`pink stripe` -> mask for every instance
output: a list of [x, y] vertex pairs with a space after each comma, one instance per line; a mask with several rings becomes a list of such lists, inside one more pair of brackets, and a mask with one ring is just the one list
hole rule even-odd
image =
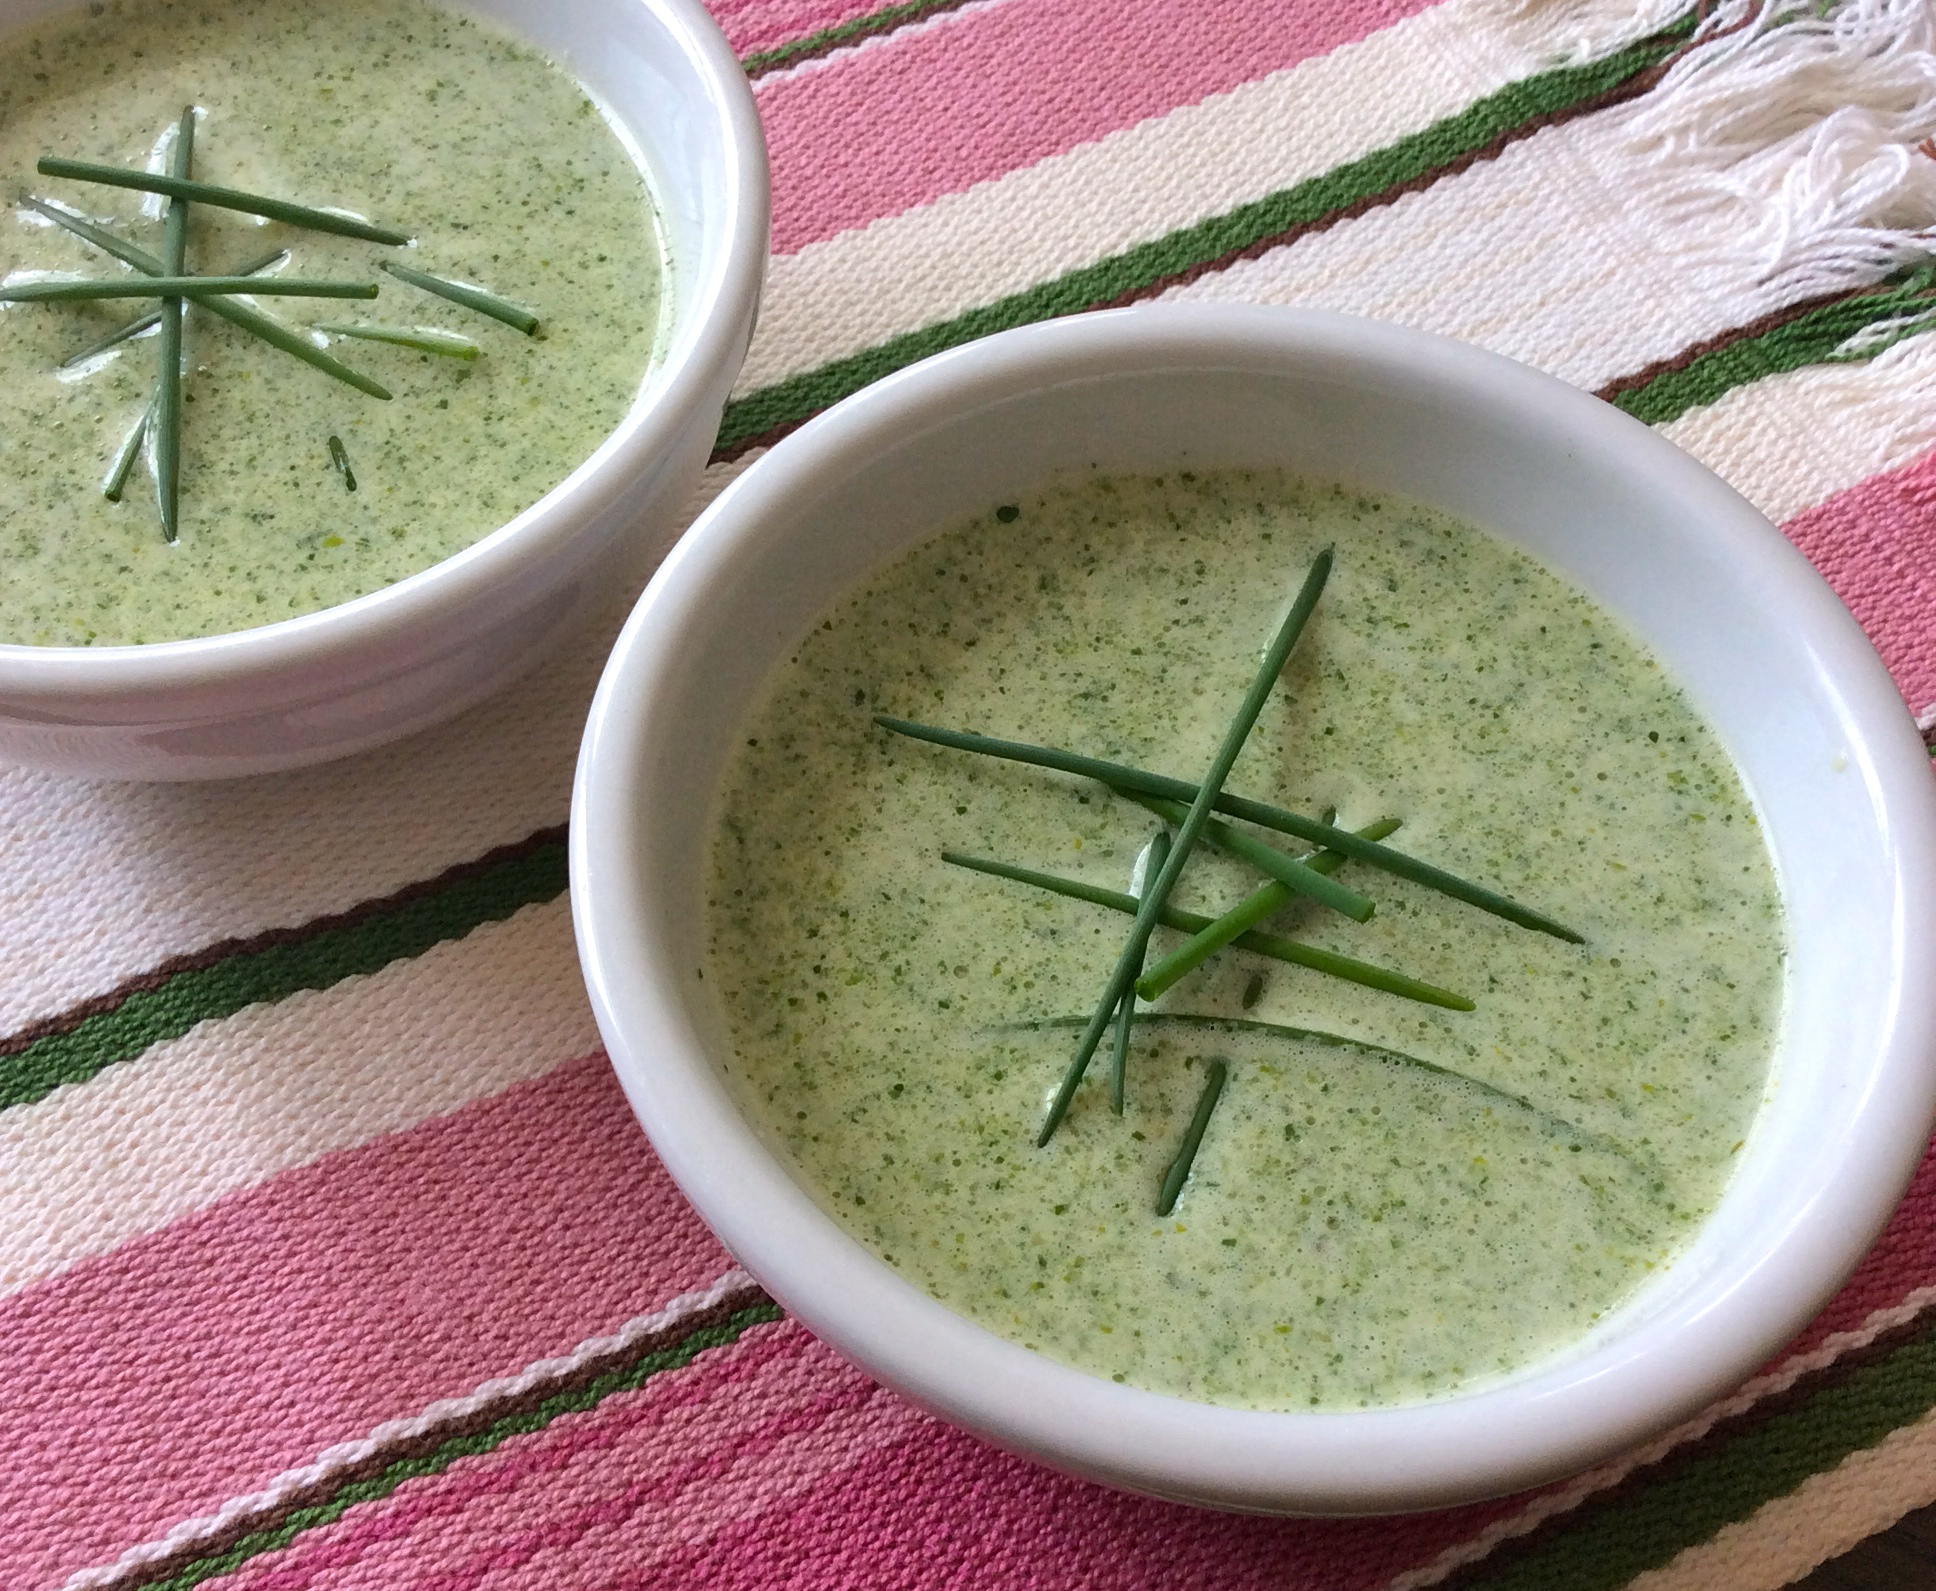
[[941, 21], [889, 44], [844, 56], [836, 66], [774, 79], [757, 90], [774, 172], [773, 249], [783, 254], [972, 185], [1335, 49], [1426, 8], [1428, 0], [1336, 0], [1328, 5], [1286, 4], [1281, 0], [1015, 0]]
[[1473, 1534], [1518, 1504], [1494, 1504], [1446, 1513], [1364, 1521], [1271, 1520], [1220, 1514], [1123, 1495], [1041, 1470], [942, 1426], [930, 1426], [828, 1478], [781, 1509], [746, 1520], [657, 1564], [649, 1583], [693, 1591], [746, 1591], [781, 1585], [792, 1591], [856, 1591], [879, 1586], [964, 1585], [1002, 1591], [1105, 1586], [1114, 1591], [1168, 1591], [1195, 1584], [1227, 1591], [1367, 1591]]
[[656, 1383], [401, 1489], [225, 1581], [231, 1591], [383, 1591], [406, 1582], [422, 1591], [546, 1591], [558, 1585], [634, 1583], [687, 1587], [867, 1586], [966, 1582], [997, 1588], [1076, 1585], [1167, 1586], [1192, 1569], [1220, 1587], [1366, 1589], [1477, 1531], [1511, 1505], [1498, 1504], [1402, 1521], [1327, 1522], [1239, 1519], [1130, 1498], [1048, 1473], [935, 1424], [866, 1381], [791, 1323], [758, 1330], [666, 1383]]
[[1841, 1292], [1781, 1355], [1782, 1359], [1814, 1347], [1830, 1334], [1855, 1330], [1873, 1313], [1896, 1306], [1912, 1291], [1936, 1284], [1936, 1149], [1926, 1156], [1909, 1190], [1885, 1230]]
[[676, 1493], [719, 1465], [758, 1459], [756, 1430], [776, 1419], [798, 1425], [815, 1406], [871, 1400], [878, 1392], [795, 1325], [783, 1323], [755, 1329], [733, 1346], [707, 1353], [686, 1370], [656, 1378], [639, 1391], [614, 1395], [584, 1414], [563, 1417], [537, 1433], [513, 1439], [490, 1453], [461, 1461], [443, 1475], [421, 1478], [243, 1570], [230, 1584], [238, 1591], [300, 1591], [323, 1578], [332, 1591], [379, 1591], [409, 1566], [462, 1564], [483, 1546], [495, 1558], [539, 1521], [548, 1527], [575, 1510], [607, 1503], [612, 1496]]
[[569, 1348], [718, 1275], [732, 1263], [676, 1193], [639, 1133], [602, 1057], [593, 1055], [450, 1116], [280, 1177], [1, 1303], [0, 1404], [0, 1584], [40, 1584], [118, 1553], [312, 1458], [321, 1448]]
[[877, 14], [896, 4], [898, 0], [710, 0], [709, 9], [740, 57], [769, 51], [804, 40], [827, 29]]
[[1872, 478], [1789, 521], [1783, 529], [1831, 583], [1865, 629], [1890, 668], [1910, 705], [1917, 710], [1936, 703], [1936, 452], [1904, 469]]

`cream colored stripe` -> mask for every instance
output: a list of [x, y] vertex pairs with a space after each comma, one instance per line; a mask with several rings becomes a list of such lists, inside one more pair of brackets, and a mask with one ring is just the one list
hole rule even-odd
[[1525, 1508], [1494, 1523], [1474, 1537], [1448, 1548], [1429, 1564], [1396, 1576], [1382, 1591], [1424, 1591], [1466, 1566], [1480, 1562], [1504, 1542], [1527, 1535], [1548, 1521], [1573, 1511], [1592, 1496], [1605, 1491], [1685, 1445], [1706, 1436], [1719, 1422], [1743, 1415], [1765, 1399], [1789, 1390], [1805, 1377], [1826, 1369], [1847, 1354], [1869, 1346], [1883, 1334], [1908, 1325], [1936, 1304], [1935, 1286], [1913, 1290], [1896, 1305], [1873, 1312], [1854, 1330], [1829, 1335], [1813, 1349], [1792, 1356], [1658, 1438], [1536, 1496]]
[[[577, 745], [597, 677], [636, 592], [625, 592], [570, 650], [509, 691], [447, 725], [391, 747], [316, 769], [261, 778], [200, 784], [86, 783], [0, 768], [0, 924], [4, 925], [6, 961], [0, 984], [0, 1035], [100, 994], [173, 955], [339, 911], [566, 820]], [[710, 469], [680, 528], [753, 458]]]
[[1332, 228], [1169, 291], [1169, 300], [1299, 304], [1373, 316], [1478, 343], [1591, 390], [1776, 308], [1778, 302], [1755, 285], [1748, 260], [1692, 268], [1687, 262], [1712, 235], [1713, 215], [1680, 213], [1650, 197], [1636, 163], [1621, 157], [1608, 134], [1610, 114], [1558, 125], [1510, 146], [1499, 157]]
[[1512, 7], [1495, 0], [1449, 0], [1360, 41], [972, 188], [771, 260], [761, 323], [736, 390], [749, 392], [1029, 288], [1333, 169], [1459, 112], [1486, 94], [1547, 68], [1580, 27], [1578, 11], [1564, 6]]
[[567, 902], [562, 899], [526, 909], [410, 960], [211, 1023], [32, 1105], [0, 1113], [0, 1293], [16, 1290], [291, 1168], [458, 1108], [594, 1049], [598, 1039], [577, 968]]
[[1874, 475], [1903, 467], [1936, 446], [1936, 334], [1924, 334], [1896, 346], [1871, 362], [1808, 367], [1731, 390], [1713, 404], [1687, 413], [1661, 430], [1747, 494], [1772, 519], [1783, 521]]
[[1670, 1564], [1634, 1578], [1625, 1591], [1775, 1591], [1895, 1523], [1910, 1511], [1936, 1501], [1936, 1413], [1935, 1409], [1911, 1425], [1894, 1430], [1873, 1447], [1853, 1453], [1834, 1469], [1812, 1476], [1793, 1492], [1764, 1505], [1747, 1519], [1725, 1525], [1711, 1540], [1683, 1551]]

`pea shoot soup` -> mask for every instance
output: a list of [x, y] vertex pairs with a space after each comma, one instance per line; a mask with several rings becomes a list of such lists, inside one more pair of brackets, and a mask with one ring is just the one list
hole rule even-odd
[[[1675, 1255], [1717, 1200], [1762, 1094], [1780, 1011], [1784, 930], [1756, 817], [1724, 752], [1651, 657], [1588, 598], [1495, 538], [1417, 506], [1264, 474], [1075, 479], [942, 532], [834, 606], [775, 676], [726, 777], [715, 824], [705, 974], [734, 1040], [725, 1068], [742, 1105], [828, 1210], [898, 1270], [973, 1320], [1064, 1362], [1155, 1390], [1251, 1408], [1326, 1409], [1405, 1403], [1496, 1380], [1583, 1334]], [[1193, 808], [1235, 737], [1220, 812]], [[1135, 919], [1170, 875], [1145, 948]], [[1149, 996], [1123, 1024], [1123, 970]], [[1281, 677], [1258, 656], [1290, 630]]]
[[356, 0], [297, 10], [244, 0], [208, 5], [96, 5], [0, 40], [0, 164], [23, 190], [7, 232], [0, 305], [0, 641], [50, 646], [149, 642], [233, 631], [332, 606], [428, 568], [503, 524], [565, 479], [625, 417], [649, 372], [665, 308], [659, 223], [638, 161], [577, 83], [533, 50], [462, 15], [413, 0]]

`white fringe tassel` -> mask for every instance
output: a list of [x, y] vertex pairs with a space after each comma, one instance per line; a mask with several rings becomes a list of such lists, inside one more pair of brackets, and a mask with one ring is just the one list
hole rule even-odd
[[1697, 0], [1495, 0], [1494, 10], [1502, 18], [1535, 26], [1542, 36], [1552, 39], [1555, 64], [1576, 64], [1603, 58], [1630, 44], [1656, 34], [1694, 10]]
[[1616, 112], [1626, 150], [1647, 160], [1657, 179], [1635, 197], [1713, 240], [1713, 263], [1751, 258], [1760, 284], [1790, 302], [1871, 283], [1904, 265], [1928, 257], [1936, 243], [1936, 139], [1936, 5], [1930, 0], [1842, 0], [1822, 6], [1786, 0], [1726, 0], [1704, 22], [1694, 47], [1673, 64], [1653, 92]]

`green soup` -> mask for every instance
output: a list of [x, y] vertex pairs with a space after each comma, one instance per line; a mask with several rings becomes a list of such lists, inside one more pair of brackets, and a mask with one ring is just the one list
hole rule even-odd
[[[392, 391], [390, 402], [369, 397], [201, 310], [186, 311], [180, 542], [163, 540], [150, 467], [138, 468], [119, 503], [106, 500], [100, 485], [155, 389], [159, 344], [152, 333], [66, 369], [63, 361], [151, 306], [141, 302], [9, 305], [0, 314], [0, 641], [61, 646], [157, 641], [247, 628], [338, 604], [431, 566], [503, 524], [564, 479], [618, 424], [639, 393], [660, 327], [663, 266], [655, 212], [637, 162], [576, 81], [522, 43], [417, 0], [336, 0], [323, 5], [161, 2], [93, 4], [82, 17], [8, 36], [0, 64], [0, 171], [15, 188], [67, 205], [155, 255], [162, 250], [161, 202], [119, 189], [35, 176], [36, 158], [50, 153], [137, 169], [162, 169], [183, 106], [199, 107], [193, 175], [206, 181], [366, 216], [411, 234], [412, 247], [388, 248], [195, 205], [187, 248], [190, 271], [227, 274], [280, 246], [290, 253], [271, 273], [379, 283], [375, 302], [261, 298], [260, 310], [301, 332], [321, 322], [439, 329], [468, 338], [481, 352], [472, 361], [321, 333], [330, 354]], [[23, 206], [0, 241], [5, 275], [123, 276], [126, 268]], [[539, 314], [535, 337], [382, 274], [385, 259], [481, 287]], [[332, 462], [329, 437], [339, 437], [357, 489]]]
[[[1504, 1375], [1582, 1334], [1674, 1255], [1717, 1201], [1762, 1095], [1779, 1014], [1784, 950], [1777, 890], [1755, 816], [1726, 754], [1653, 659], [1589, 598], [1493, 537], [1416, 506], [1258, 474], [1079, 480], [945, 531], [833, 607], [774, 678], [728, 773], [716, 822], [705, 969], [734, 1039], [729, 1079], [751, 1115], [829, 1211], [902, 1273], [972, 1319], [1064, 1362], [1153, 1389], [1252, 1408], [1334, 1408], [1412, 1402]], [[1230, 948], [1170, 990], [1137, 1027], [1122, 1118], [1109, 1109], [1106, 1043], [1058, 1134], [1034, 1148], [1045, 1106], [1126, 937], [1127, 916], [944, 864], [945, 848], [1125, 890], [1157, 820], [1097, 784], [894, 737], [872, 724], [875, 711], [1071, 749], [1193, 779], [1208, 763], [1303, 570], [1331, 542], [1337, 569], [1227, 788], [1358, 828], [1388, 814], [1403, 821], [1388, 843], [1553, 914], [1585, 936], [1582, 946], [1527, 931], [1354, 861], [1338, 877], [1378, 902], [1364, 926], [1300, 902], [1263, 926], [1470, 995], [1475, 1011], [1439, 1010]], [[1229, 1081], [1172, 1215], [1154, 1205], [1214, 1055], [1229, 1061]], [[1199, 849], [1172, 900], [1215, 916], [1260, 882], [1248, 868]]]

